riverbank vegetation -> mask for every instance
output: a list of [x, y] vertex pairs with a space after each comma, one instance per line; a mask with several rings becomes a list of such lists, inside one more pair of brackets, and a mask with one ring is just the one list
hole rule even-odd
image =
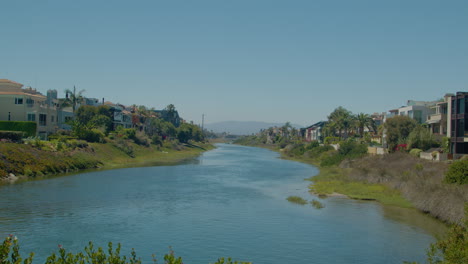
[[[67, 250], [59, 244], [58, 247], [58, 252], [55, 252], [48, 256], [45, 262], [47, 264], [122, 264], [139, 264], [143, 263], [140, 257], [139, 258], [133, 248], [129, 256], [121, 255], [121, 245], [119, 244], [114, 248], [113, 244], [110, 241], [106, 251], [101, 247], [95, 248], [92, 242], [89, 243], [82, 252], [74, 253]], [[33, 264], [34, 253], [30, 253], [24, 260], [19, 250], [20, 245], [17, 238], [12, 235], [8, 235], [0, 246], [0, 263], [5, 264]], [[174, 251], [170, 248], [169, 252], [163, 256], [163, 263], [168, 264], [183, 264], [182, 258], [175, 255]], [[212, 264], [250, 264], [252, 262], [234, 261], [230, 258], [220, 258]], [[152, 263], [156, 264], [160, 263], [154, 254], [152, 255]]]
[[157, 116], [156, 112], [148, 110], [144, 107], [133, 107], [140, 112], [134, 118], [132, 128], [125, 128], [112, 122], [113, 113], [108, 106], [82, 106], [76, 110], [75, 117], [70, 123], [72, 129], [68, 131], [63, 130], [49, 136], [49, 140], [42, 140], [38, 138], [27, 138], [19, 140], [14, 140], [3, 138], [0, 144], [0, 183], [11, 182], [21, 179], [29, 179], [87, 169], [97, 168], [106, 169], [125, 167], [164, 164], [173, 164], [197, 156], [203, 151], [213, 148], [211, 144], [205, 143], [205, 137], [200, 128], [194, 124], [181, 123], [175, 108], [171, 104], [162, 112], [161, 116]]
[[[247, 136], [236, 141], [237, 144], [264, 147], [281, 152], [282, 157], [312, 164], [320, 167], [320, 173], [310, 179], [313, 183], [310, 187], [311, 192], [320, 196], [339, 193], [354, 199], [369, 200], [375, 200], [385, 204], [403, 207], [414, 207], [448, 223], [463, 224], [463, 205], [468, 202], [468, 185], [466, 184], [468, 165], [467, 161], [456, 161], [451, 164], [444, 162], [435, 162], [419, 158], [419, 153], [432, 147], [443, 146], [448, 142], [433, 137], [423, 126], [419, 125], [411, 118], [404, 116], [399, 116], [388, 118], [386, 123], [377, 128], [369, 115], [361, 114], [354, 115], [343, 107], [338, 107], [329, 115], [327, 123], [323, 125], [321, 142], [313, 140], [309, 142], [304, 140], [304, 135], [287, 123], [281, 127], [266, 129], [255, 135]], [[368, 147], [379, 143], [372, 142], [368, 132], [364, 132], [365, 127], [370, 131], [381, 133], [386, 130], [390, 153], [383, 155], [368, 155]]]
[[302, 197], [296, 196], [290, 196], [286, 198], [288, 199], [287, 200], [292, 203], [301, 204], [299, 205], [304, 205], [308, 203], [307, 200], [303, 199]]

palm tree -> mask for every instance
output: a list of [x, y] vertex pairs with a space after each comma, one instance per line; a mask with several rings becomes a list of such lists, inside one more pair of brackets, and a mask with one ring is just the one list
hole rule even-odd
[[334, 128], [338, 130], [340, 138], [341, 137], [347, 138], [349, 130], [352, 126], [354, 121], [354, 119], [351, 112], [348, 110], [340, 106], [340, 107], [336, 108], [328, 117], [330, 124], [329, 126]]
[[77, 93], [76, 90], [76, 89], [75, 85], [72, 92], [69, 88], [65, 90], [66, 96], [65, 100], [64, 105], [71, 105], [72, 107], [73, 113], [75, 113], [76, 108], [78, 104], [82, 103], [84, 100], [84, 98], [82, 94], [86, 91], [84, 90], [82, 90]]
[[367, 128], [372, 130], [374, 121], [373, 120], [370, 116], [370, 115], [363, 113], [358, 113], [360, 114], [356, 115], [356, 125], [361, 138], [363, 138], [364, 134], [364, 128], [367, 127]]

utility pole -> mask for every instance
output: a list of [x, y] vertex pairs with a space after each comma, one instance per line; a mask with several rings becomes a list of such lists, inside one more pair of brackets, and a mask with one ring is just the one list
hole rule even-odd
[[206, 115], [202, 114], [202, 123], [201, 130], [202, 128], [202, 133], [205, 133], [203, 132], [204, 130], [204, 116]]

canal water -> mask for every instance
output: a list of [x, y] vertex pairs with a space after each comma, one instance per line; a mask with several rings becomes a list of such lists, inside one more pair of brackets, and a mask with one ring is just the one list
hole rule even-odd
[[307, 192], [308, 181], [303, 180], [316, 174], [318, 169], [310, 165], [280, 159], [277, 153], [264, 149], [224, 144], [219, 144], [217, 149], [205, 153], [197, 159], [181, 165], [134, 168], [92, 172], [0, 187], [0, 235], [14, 234], [19, 238], [22, 252], [35, 252], [39, 264], [60, 245], [74, 252], [81, 250], [91, 240], [96, 245], [106, 247], [109, 241], [122, 243], [122, 253], [128, 255], [133, 247], [146, 264], [151, 262], [153, 252], [160, 261], [171, 245], [177, 256], [181, 256], [185, 263], [204, 264], [216, 262], [217, 258], [230, 256], [237, 260], [251, 261], [257, 264], [318, 263], [373, 263], [401, 263], [405, 261], [424, 261], [425, 250], [444, 226], [429, 217], [412, 210], [386, 207], [374, 202], [365, 202], [339, 198], [329, 198], [321, 200], [325, 207], [319, 210], [309, 205], [302, 206], [288, 202], [286, 198], [291, 195], [297, 195], [309, 200], [318, 199]]

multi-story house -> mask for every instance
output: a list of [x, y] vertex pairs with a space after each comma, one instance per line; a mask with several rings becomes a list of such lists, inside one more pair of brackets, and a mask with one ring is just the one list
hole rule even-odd
[[58, 127], [58, 122], [57, 105], [35, 89], [29, 87], [24, 89], [22, 84], [6, 79], [0, 79], [0, 120], [5, 121], [32, 121], [37, 123], [37, 135], [44, 138], [48, 135], [55, 132]]
[[127, 110], [125, 106], [118, 104], [114, 104], [110, 102], [105, 102], [104, 104], [110, 107], [110, 108], [113, 113], [113, 123], [114, 129], [115, 129], [120, 126], [124, 128], [132, 128], [133, 126], [132, 119], [132, 115], [131, 111]]
[[451, 152], [455, 158], [468, 154], [468, 92], [457, 92], [457, 95], [451, 96], [447, 102], [448, 117], [447, 124], [447, 130], [449, 133], [451, 146], [450, 147]]
[[304, 130], [305, 136], [304, 134], [305, 140], [306, 142], [316, 141], [323, 142], [323, 127], [325, 126], [326, 122], [324, 121], [320, 121], [310, 126], [305, 128]]
[[418, 101], [408, 100], [407, 105], [399, 108], [398, 109], [394, 109], [389, 111], [390, 113], [388, 117], [390, 117], [398, 115], [403, 116], [407, 116], [415, 120], [420, 124], [425, 123], [430, 112], [430, 107], [431, 107], [437, 103], [435, 102], [428, 102]]
[[452, 94], [448, 94], [446, 95], [445, 95], [443, 100], [434, 104], [434, 105], [430, 106], [430, 112], [428, 116], [427, 117], [426, 123], [428, 124], [430, 129], [432, 133], [436, 135], [443, 136], [447, 135], [447, 115], [448, 111], [447, 106], [448, 106], [448, 102], [451, 98]]

